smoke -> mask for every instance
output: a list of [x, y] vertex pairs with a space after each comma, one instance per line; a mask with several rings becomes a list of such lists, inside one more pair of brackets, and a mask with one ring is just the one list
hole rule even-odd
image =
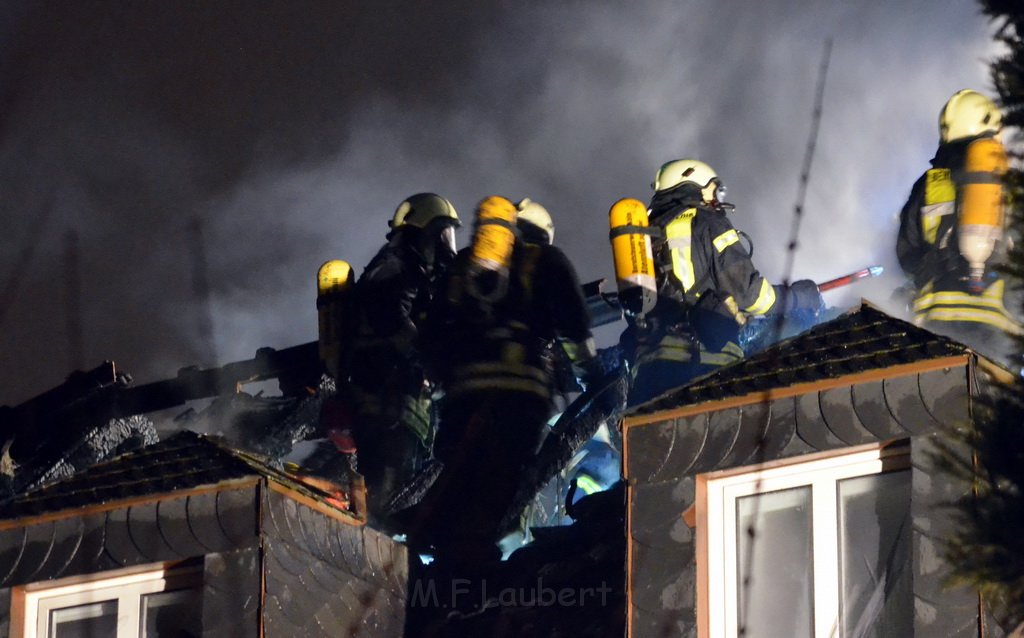
[[[612, 277], [606, 211], [620, 197], [648, 198], [655, 169], [666, 160], [692, 155], [717, 168], [737, 209], [732, 221], [755, 239], [755, 263], [773, 281], [782, 279], [788, 230], [810, 124], [816, 76], [825, 38], [834, 38], [822, 121], [793, 278], [828, 279], [879, 262], [894, 272], [895, 216], [935, 148], [937, 109], [959, 87], [990, 88], [985, 62], [997, 52], [989, 26], [972, 3], [905, 2], [642, 0], [633, 2], [501, 3], [459, 2], [433, 8], [410, 1], [369, 9], [354, 3], [199, 3], [173, 8], [154, 2], [106, 8], [58, 2], [19, 5], [0, 21], [0, 32], [14, 34], [0, 54], [0, 220], [0, 285], [23, 266], [15, 293], [4, 300], [0, 403], [17, 403], [60, 382], [70, 369], [63, 313], [62, 237], [72, 227], [81, 233], [85, 364], [112, 359], [142, 382], [168, 377], [185, 364], [211, 365], [253, 356], [260, 346], [284, 347], [315, 339], [314, 274], [324, 260], [343, 257], [360, 270], [383, 241], [388, 216], [406, 195], [435, 191], [451, 199], [464, 220], [463, 243], [475, 203], [492, 192], [542, 202], [555, 216], [557, 243], [573, 258], [583, 280]], [[217, 358], [204, 346], [191, 275], [189, 222], [202, 221]], [[863, 294], [884, 305], [898, 277], [828, 296], [829, 303], [850, 304]], [[29, 264], [17, 264], [39, 218], [46, 222]]]

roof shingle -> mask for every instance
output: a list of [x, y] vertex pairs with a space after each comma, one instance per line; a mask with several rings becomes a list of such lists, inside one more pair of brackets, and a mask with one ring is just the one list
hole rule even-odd
[[962, 355], [970, 351], [966, 346], [886, 314], [865, 303], [859, 308], [789, 339], [773, 345], [758, 353], [708, 375], [696, 379], [647, 403], [632, 408], [626, 415], [649, 414], [663, 410], [782, 388], [793, 385], [830, 379], [926, 360]]
[[245, 453], [223, 447], [213, 440], [190, 431], [184, 431], [164, 441], [93, 466], [65, 480], [19, 496], [0, 506], [0, 519], [10, 519], [43, 514], [118, 501], [172, 493], [249, 477], [270, 477], [324, 501], [328, 496], [309, 486], [301, 484], [286, 474]]

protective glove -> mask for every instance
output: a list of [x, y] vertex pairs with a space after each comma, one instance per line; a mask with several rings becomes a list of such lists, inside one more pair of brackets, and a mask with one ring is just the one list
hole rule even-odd
[[789, 287], [789, 304], [791, 309], [796, 310], [804, 310], [816, 313], [824, 309], [824, 302], [816, 284], [813, 280], [804, 279], [793, 282]]
[[600, 379], [603, 374], [603, 368], [599, 358], [592, 357], [578, 361], [572, 363], [573, 371], [577, 378], [585, 388], [589, 388], [590, 385]]
[[570, 362], [574, 375], [585, 387], [600, 378], [602, 371], [601, 363], [597, 355], [596, 346], [593, 338], [589, 337], [583, 341], [579, 342], [563, 341], [562, 346]]

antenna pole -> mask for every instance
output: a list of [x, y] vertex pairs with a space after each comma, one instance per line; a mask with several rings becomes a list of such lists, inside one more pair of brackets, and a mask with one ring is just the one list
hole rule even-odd
[[804, 205], [809, 182], [810, 173], [814, 156], [823, 108], [823, 100], [827, 73], [830, 62], [832, 39], [828, 38], [825, 43], [822, 61], [820, 65], [812, 118], [812, 124], [800, 177], [797, 198], [794, 208], [791, 225], [783, 283], [788, 285], [791, 281], [792, 271], [798, 246], [798, 237], [804, 211]]

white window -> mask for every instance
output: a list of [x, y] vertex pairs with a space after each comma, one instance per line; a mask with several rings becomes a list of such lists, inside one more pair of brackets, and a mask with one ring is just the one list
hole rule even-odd
[[191, 636], [201, 636], [201, 566], [172, 569], [159, 566], [143, 571], [136, 570], [113, 572], [18, 587], [12, 597], [12, 635], [27, 638], [145, 638]]
[[698, 568], [701, 587], [701, 636], [713, 638], [805, 638], [912, 636], [913, 605], [909, 564], [911, 536], [909, 446], [864, 446], [847, 453], [702, 475], [699, 480], [698, 515], [700, 519]]

